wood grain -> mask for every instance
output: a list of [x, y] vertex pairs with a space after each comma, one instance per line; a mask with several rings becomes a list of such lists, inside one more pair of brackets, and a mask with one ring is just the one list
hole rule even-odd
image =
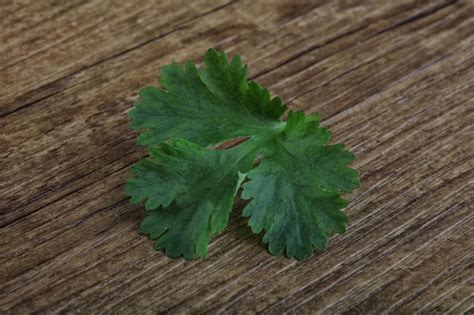
[[[473, 153], [474, 97], [474, 1], [426, 1], [102, 1], [12, 0], [1, 2], [0, 19], [0, 264], [0, 314], [55, 313], [255, 313], [397, 314], [474, 313]], [[139, 87], [155, 83], [161, 66], [172, 61], [199, 60], [209, 46], [242, 55], [249, 64], [251, 77], [285, 99], [290, 108], [320, 113], [324, 124], [332, 129], [335, 142], [344, 142], [358, 157], [352, 166], [361, 172], [362, 187], [348, 197], [350, 225], [346, 234], [332, 238], [327, 250], [301, 262], [270, 256], [261, 244], [260, 236], [251, 234], [240, 214], [244, 203], [237, 201], [228, 229], [212, 241], [208, 260], [173, 260], [153, 250], [150, 241], [137, 233], [142, 207], [130, 205], [122, 193], [129, 166], [145, 154], [135, 143], [136, 133], [129, 130], [127, 113], [132, 107]]]

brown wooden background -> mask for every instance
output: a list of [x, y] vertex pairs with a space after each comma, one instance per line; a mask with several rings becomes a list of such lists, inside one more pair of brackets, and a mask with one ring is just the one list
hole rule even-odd
[[[164, 1], [0, 0], [0, 199], [0, 314], [51, 313], [107, 313], [202, 312], [327, 313], [393, 314], [474, 313], [473, 153], [474, 97], [474, 1], [229, 1]], [[249, 64], [251, 76], [287, 101], [290, 108], [321, 113], [324, 124], [333, 130], [336, 142], [345, 142], [358, 158], [353, 166], [361, 172], [362, 187], [350, 196], [348, 233], [331, 239], [328, 250], [302, 262], [270, 256], [238, 215], [243, 205], [238, 202], [227, 231], [212, 241], [208, 260], [172, 260], [153, 250], [151, 241], [137, 233], [141, 206], [131, 206], [123, 194], [124, 179], [129, 175], [128, 167], [145, 153], [135, 143], [136, 133], [129, 130], [127, 115], [140, 87], [155, 82], [160, 66], [172, 61], [199, 60], [209, 47], [240, 53]]]

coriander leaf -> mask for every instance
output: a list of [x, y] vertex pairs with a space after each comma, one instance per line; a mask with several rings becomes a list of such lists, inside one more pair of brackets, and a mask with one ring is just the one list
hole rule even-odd
[[[204, 65], [200, 70], [190, 61], [183, 67], [175, 63], [161, 68], [160, 88], [146, 87], [140, 91], [140, 99], [130, 114], [133, 129], [143, 130], [137, 142], [147, 146], [150, 156], [131, 167], [135, 177], [128, 180], [125, 191], [133, 203], [145, 202], [146, 216], [140, 227], [141, 231], [155, 241], [155, 248], [164, 250], [169, 257], [206, 257], [210, 237], [222, 231], [226, 226], [236, 193], [247, 175], [249, 180], [243, 187], [242, 199], [250, 200], [243, 213], [254, 233], [265, 231], [263, 242], [268, 244], [269, 252], [275, 255], [285, 252], [288, 257], [303, 259], [311, 255], [313, 248], [324, 250], [329, 234], [345, 232], [347, 217], [341, 210], [348, 204], [340, 195], [351, 191], [359, 185], [357, 172], [346, 166], [355, 157], [340, 144], [330, 145], [330, 130], [320, 127], [318, 115], [306, 115], [301, 112], [289, 112], [287, 123], [280, 120], [286, 109], [279, 97], [271, 97], [270, 92], [247, 78], [247, 68], [237, 55], [229, 62], [224, 53], [210, 49], [204, 57]], [[247, 140], [228, 150], [213, 150], [211, 146], [239, 136], [247, 136]], [[260, 152], [263, 157], [261, 163], [252, 169], [254, 160]]]
[[140, 101], [130, 113], [132, 121], [131, 128], [145, 130], [138, 139], [138, 143], [144, 145], [158, 144], [171, 138], [182, 138], [203, 146], [209, 145], [240, 136], [248, 136], [259, 133], [268, 129], [279, 128], [284, 124], [278, 120], [286, 108], [279, 97], [272, 98], [268, 90], [264, 89], [256, 83], [247, 79], [247, 66], [242, 64], [238, 54], [229, 63], [224, 52], [219, 53], [211, 48], [204, 58], [205, 67], [199, 71], [190, 60], [184, 68], [176, 63], [161, 68], [161, 88], [147, 87], [139, 91]]
[[248, 173], [250, 181], [244, 184], [242, 198], [251, 200], [244, 210], [243, 215], [249, 218], [249, 224], [255, 234], [266, 231], [262, 242], [269, 244], [269, 251], [274, 255], [279, 255], [286, 249], [286, 256], [303, 259], [311, 255], [314, 247], [323, 250], [326, 245], [327, 236], [332, 233], [344, 233], [347, 220], [346, 216], [341, 210], [348, 204], [338, 195], [343, 191], [349, 192], [358, 186], [357, 172], [345, 166], [353, 159], [353, 155], [340, 145], [327, 145], [331, 135], [328, 130], [320, 127], [317, 116], [306, 116], [302, 113], [290, 112], [285, 130], [264, 148], [264, 158], [260, 165]]
[[139, 202], [146, 199], [146, 216], [140, 227], [141, 231], [155, 240], [155, 249], [164, 249], [170, 257], [182, 256], [187, 259], [198, 257], [206, 257], [209, 238], [223, 230], [227, 223], [235, 195], [244, 177], [238, 170], [246, 171], [252, 166], [256, 153], [252, 146], [241, 147], [237, 150], [231, 150], [219, 151], [206, 149], [184, 140], [177, 140], [170, 144], [163, 144], [150, 148], [150, 158], [139, 162], [132, 169], [136, 176], [128, 180], [125, 190], [126, 194], [131, 197], [132, 202]]

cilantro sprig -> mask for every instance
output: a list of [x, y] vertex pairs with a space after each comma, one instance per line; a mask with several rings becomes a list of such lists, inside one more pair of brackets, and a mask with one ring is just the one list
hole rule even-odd
[[[286, 254], [289, 258], [303, 259], [310, 256], [315, 248], [323, 250], [326, 246], [328, 236], [334, 233], [344, 233], [348, 217], [340, 210], [348, 205], [340, 193], [350, 192], [359, 186], [358, 173], [347, 166], [355, 157], [340, 144], [329, 145], [331, 135], [328, 129], [321, 127], [318, 115], [289, 111], [287, 121], [280, 120], [287, 109], [279, 97], [272, 97], [269, 91], [247, 77], [248, 69], [237, 54], [229, 63], [225, 53], [210, 49], [204, 57], [204, 66], [200, 70], [190, 60], [184, 67], [174, 62], [161, 69], [160, 87], [145, 87], [140, 92], [139, 101], [130, 113], [131, 127], [142, 131], [137, 143], [148, 147], [149, 155], [131, 167], [134, 176], [127, 181], [125, 192], [133, 203], [145, 202], [146, 217], [140, 226], [141, 231], [155, 241], [154, 245], [157, 250], [164, 250], [168, 256], [190, 258], [207, 257], [210, 238], [226, 228], [236, 193], [243, 187], [242, 198], [250, 201], [242, 212], [254, 234], [264, 231], [263, 241], [273, 255]], [[229, 149], [217, 150], [215, 145], [237, 137], [248, 137], [244, 142]], [[258, 155], [264, 156], [260, 164], [254, 163]]]

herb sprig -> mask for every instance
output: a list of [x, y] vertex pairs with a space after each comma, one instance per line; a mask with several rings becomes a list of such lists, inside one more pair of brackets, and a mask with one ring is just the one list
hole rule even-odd
[[[264, 231], [263, 240], [272, 255], [286, 254], [289, 258], [304, 259], [311, 255], [314, 248], [325, 249], [329, 234], [344, 233], [348, 219], [341, 210], [348, 205], [340, 193], [350, 192], [359, 186], [358, 173], [347, 166], [355, 157], [340, 144], [329, 144], [331, 135], [328, 129], [321, 127], [319, 116], [315, 114], [307, 115], [302, 112], [289, 111], [286, 122], [280, 121], [287, 108], [279, 97], [272, 97], [269, 91], [247, 77], [248, 69], [237, 54], [229, 63], [225, 53], [210, 49], [204, 57], [204, 67], [199, 70], [191, 60], [182, 66], [174, 62], [161, 69], [160, 87], [145, 87], [140, 91], [138, 104], [130, 111], [131, 127], [142, 131], [137, 143], [148, 147], [149, 156], [130, 167], [135, 176], [127, 180], [125, 191], [133, 203], [145, 202], [146, 216], [139, 229], [155, 241], [154, 245], [157, 250], [164, 250], [169, 257], [203, 258], [208, 256], [208, 244], [211, 238], [225, 229], [237, 192], [242, 188], [242, 198], [250, 201], [242, 212], [254, 234]], [[248, 137], [243, 143], [226, 150], [215, 150], [215, 145], [237, 137]], [[259, 165], [253, 165], [257, 155], [264, 155]]]

